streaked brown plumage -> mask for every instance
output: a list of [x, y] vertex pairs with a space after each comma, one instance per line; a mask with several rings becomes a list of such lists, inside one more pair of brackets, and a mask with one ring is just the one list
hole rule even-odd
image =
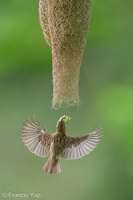
[[48, 134], [45, 128], [43, 129], [40, 125], [35, 115], [33, 120], [30, 116], [30, 121], [26, 120], [26, 124], [23, 124], [22, 135], [22, 139], [24, 143], [31, 152], [41, 157], [45, 157], [49, 154], [51, 155], [50, 156], [46, 164], [44, 165], [43, 170], [48, 173], [51, 174], [55, 174], [61, 172], [60, 163], [59, 165], [58, 157], [62, 157], [62, 158], [67, 160], [78, 159], [90, 153], [97, 145], [100, 140], [101, 135], [99, 134], [102, 132], [101, 129], [98, 129], [93, 132], [83, 136], [73, 137], [66, 136], [66, 127], [64, 119], [64, 117], [61, 117], [57, 123], [56, 129], [57, 128], [56, 132], [53, 134]]

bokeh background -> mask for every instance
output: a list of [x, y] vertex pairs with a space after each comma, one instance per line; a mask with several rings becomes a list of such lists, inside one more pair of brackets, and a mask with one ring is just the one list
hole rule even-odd
[[[52, 87], [51, 48], [46, 44], [39, 24], [38, 7], [38, 0], [1, 0], [0, 3], [0, 195], [0, 199], [10, 199], [8, 193], [37, 193], [42, 196], [37, 199], [45, 200], [63, 200], [74, 199], [79, 200], [83, 199], [98, 200], [129, 200], [133, 199], [133, 63], [133, 28], [132, 24], [133, 14], [132, 10], [133, 6], [133, 1], [129, 0], [101, 0], [103, 1], [93, 0], [91, 14], [91, 21], [81, 69], [80, 81], [79, 85], [80, 89], [81, 106], [72, 108], [55, 110], [51, 109], [52, 93]], [[97, 148], [90, 155], [78, 160], [72, 161], [65, 161], [60, 159], [62, 174], [51, 176], [44, 173], [42, 168], [47, 159], [43, 159], [31, 154], [27, 148], [22, 144], [20, 131], [25, 118], [36, 114], [42, 126], [47, 127], [48, 132], [53, 133], [58, 119], [63, 115], [69, 115], [74, 119], [70, 122], [67, 122], [67, 133], [71, 136], [77, 136], [81, 134], [85, 134], [94, 130], [101, 124], [104, 130], [102, 140]], [[7, 198], [2, 197], [3, 192], [7, 192]], [[23, 199], [28, 199], [24, 196]], [[29, 199], [36, 199], [29, 197]]]

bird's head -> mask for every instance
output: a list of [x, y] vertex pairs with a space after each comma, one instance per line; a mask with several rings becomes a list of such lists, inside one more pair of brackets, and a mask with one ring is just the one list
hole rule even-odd
[[56, 128], [57, 126], [57, 132], [61, 132], [64, 133], [62, 132], [66, 133], [66, 128], [65, 121], [71, 120], [72, 119], [68, 116], [65, 115], [63, 116], [58, 120], [57, 124]]

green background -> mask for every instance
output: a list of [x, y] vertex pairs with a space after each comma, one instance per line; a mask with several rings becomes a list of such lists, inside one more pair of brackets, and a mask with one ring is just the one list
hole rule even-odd
[[[133, 61], [133, 14], [132, 10], [133, 6], [133, 1], [129, 0], [101, 0], [103, 1], [93, 0], [91, 14], [91, 21], [81, 69], [80, 81], [79, 85], [80, 89], [81, 106], [72, 108], [55, 110], [51, 109], [52, 93], [52, 83], [51, 48], [46, 44], [39, 24], [38, 7], [38, 0], [1, 0], [0, 3], [0, 157], [0, 199], [15, 199], [2, 197], [3, 192], [22, 193], [40, 193], [40, 200], [67, 200], [71, 199], [82, 200], [129, 200], [133, 199], [133, 69], [132, 65]], [[43, 172], [42, 168], [47, 159], [43, 159], [31, 154], [21, 141], [21, 128], [25, 118], [32, 115], [36, 114], [42, 126], [47, 127], [48, 133], [54, 133], [58, 118], [64, 114], [71, 116], [73, 120], [67, 123], [67, 133], [71, 136], [76, 136], [88, 133], [94, 130], [101, 124], [104, 130], [102, 140], [97, 148], [89, 155], [79, 160], [69, 161], [60, 160], [62, 170], [61, 174], [51, 176]], [[28, 198], [15, 198], [18, 199], [26, 199]], [[28, 199], [37, 199], [30, 197]]]

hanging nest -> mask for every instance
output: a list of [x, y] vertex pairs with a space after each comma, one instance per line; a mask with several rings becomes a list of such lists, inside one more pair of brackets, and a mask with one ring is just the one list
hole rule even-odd
[[52, 48], [52, 65], [53, 71], [52, 69], [53, 77], [53, 96], [52, 107], [57, 108], [61, 106], [68, 106], [72, 105], [79, 104], [79, 91], [78, 86], [80, 70], [84, 48], [86, 40], [86, 34], [87, 36], [90, 14], [91, 0], [40, 0], [39, 9], [40, 18], [40, 22], [44, 35], [47, 42]]

